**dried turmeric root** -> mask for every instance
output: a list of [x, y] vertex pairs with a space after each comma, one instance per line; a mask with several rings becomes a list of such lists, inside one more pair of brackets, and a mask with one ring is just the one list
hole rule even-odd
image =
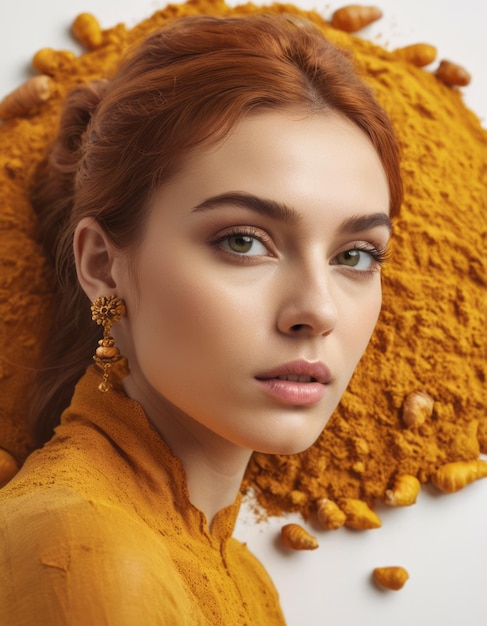
[[346, 515], [338, 506], [334, 501], [324, 498], [317, 502], [317, 507], [316, 511], [318, 520], [320, 524], [324, 529], [331, 530], [337, 529], [344, 525], [346, 520]]
[[479, 479], [487, 477], [487, 461], [479, 460], [465, 461], [453, 462], [442, 465], [431, 477], [431, 481], [437, 488], [446, 493], [453, 493], [460, 490], [469, 484]]
[[461, 66], [446, 60], [442, 60], [438, 68], [435, 73], [436, 77], [447, 86], [467, 86], [471, 81], [471, 75]]
[[403, 405], [402, 416], [402, 420], [407, 427], [419, 426], [429, 419], [433, 413], [434, 399], [425, 392], [421, 391], [413, 391], [407, 395]]
[[393, 488], [385, 491], [384, 502], [390, 506], [408, 506], [415, 503], [420, 489], [420, 481], [413, 475], [404, 474], [396, 477]]
[[68, 65], [76, 58], [74, 53], [70, 51], [62, 50], [57, 51], [50, 48], [43, 48], [34, 55], [32, 62], [33, 67], [42, 74], [53, 75]]
[[367, 529], [372, 529], [381, 527], [382, 523], [378, 515], [363, 501], [357, 499], [347, 498], [343, 498], [339, 500], [338, 504], [346, 516], [345, 526], [358, 530]]
[[0, 119], [5, 120], [28, 114], [40, 104], [48, 100], [52, 92], [52, 80], [47, 75], [39, 75], [28, 80], [5, 97], [0, 103]]
[[306, 531], [300, 524], [291, 523], [282, 527], [281, 534], [282, 543], [287, 547], [296, 550], [313, 550], [319, 547], [316, 537], [313, 536]]
[[382, 11], [378, 8], [373, 6], [353, 5], [347, 5], [335, 11], [332, 17], [331, 23], [334, 28], [350, 33], [355, 32], [376, 21], [382, 17]]
[[403, 567], [397, 566], [391, 566], [387, 567], [378, 567], [373, 570], [373, 578], [382, 586], [392, 590], [397, 590], [401, 589], [409, 578], [409, 574]]
[[1, 487], [8, 483], [18, 471], [19, 469], [18, 465], [14, 458], [6, 450], [0, 449], [0, 487]]
[[431, 63], [436, 59], [437, 53], [437, 48], [429, 44], [422, 43], [418, 43], [399, 48], [394, 51], [394, 53], [397, 57], [418, 67], [423, 67]]
[[82, 13], [77, 16], [72, 25], [72, 31], [74, 35], [83, 46], [90, 50], [96, 49], [102, 45], [103, 41], [103, 32], [99, 23], [96, 17], [89, 13]]

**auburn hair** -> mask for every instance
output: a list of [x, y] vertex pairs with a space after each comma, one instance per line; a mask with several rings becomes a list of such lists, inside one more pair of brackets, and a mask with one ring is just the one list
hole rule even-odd
[[64, 103], [59, 132], [47, 158], [40, 165], [33, 182], [32, 199], [37, 212], [45, 253], [51, 260], [59, 282], [57, 314], [31, 404], [30, 423], [37, 441], [47, 441], [65, 408], [69, 403], [76, 383], [91, 360], [101, 329], [91, 322], [87, 299], [77, 280], [72, 238], [78, 222], [86, 216], [96, 218], [117, 248], [129, 250], [140, 238], [150, 196], [172, 176], [192, 149], [223, 139], [245, 116], [255, 111], [300, 108], [310, 113], [338, 111], [364, 131], [375, 148], [388, 178], [391, 216], [398, 212], [402, 198], [398, 148], [392, 125], [368, 86], [357, 75], [348, 55], [330, 43], [321, 32], [307, 21], [284, 15], [261, 14], [243, 17], [192, 16], [175, 20], [151, 34], [124, 59], [112, 80], [87, 83], [71, 92]]

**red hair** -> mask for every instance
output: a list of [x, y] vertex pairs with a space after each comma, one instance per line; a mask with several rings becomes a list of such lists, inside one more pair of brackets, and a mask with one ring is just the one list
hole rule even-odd
[[306, 21], [281, 15], [259, 15], [223, 18], [205, 16], [180, 18], [150, 35], [122, 63], [115, 77], [109, 82], [100, 81], [78, 88], [68, 96], [63, 113], [60, 132], [47, 161], [42, 164], [33, 193], [33, 201], [39, 215], [46, 251], [57, 269], [60, 285], [56, 332], [49, 341], [49, 362], [40, 378], [32, 407], [32, 424], [39, 439], [48, 439], [62, 411], [69, 402], [75, 383], [89, 363], [99, 330], [90, 323], [86, 299], [77, 281], [72, 245], [74, 229], [84, 216], [94, 216], [119, 248], [128, 248], [138, 241], [150, 195], [174, 174], [188, 153], [200, 145], [221, 140], [247, 115], [256, 110], [273, 110], [298, 107], [309, 113], [339, 111], [365, 132], [376, 149], [388, 179], [391, 216], [398, 212], [402, 198], [398, 149], [391, 123], [369, 89], [357, 76], [347, 55], [329, 42], [319, 30]]

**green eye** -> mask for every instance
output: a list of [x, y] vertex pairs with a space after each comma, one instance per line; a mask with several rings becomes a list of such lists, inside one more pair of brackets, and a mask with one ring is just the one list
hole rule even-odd
[[[351, 249], [342, 252], [337, 255], [336, 259], [337, 263], [341, 265], [345, 265], [351, 267], [356, 267], [360, 263], [362, 255], [364, 255], [363, 251], [355, 249]], [[365, 253], [369, 258], [370, 260], [370, 256]]]
[[242, 235], [235, 235], [227, 238], [227, 246], [231, 251], [242, 254], [247, 253], [250, 251], [255, 241], [253, 237]]
[[270, 251], [271, 240], [265, 232], [248, 227], [242, 227], [242, 229], [235, 227], [234, 229], [222, 234], [212, 241], [209, 241], [211, 245], [229, 255], [233, 256], [233, 261], [241, 260], [242, 261], [248, 257], [266, 257], [273, 256]]
[[359, 272], [365, 272], [379, 269], [385, 259], [386, 251], [381, 249], [374, 248], [368, 249], [352, 248], [341, 252], [334, 257], [332, 264], [353, 269]]
[[225, 236], [221, 239], [219, 245], [227, 251], [236, 255], [247, 256], [268, 256], [268, 251], [264, 244], [255, 236], [242, 233], [236, 233]]

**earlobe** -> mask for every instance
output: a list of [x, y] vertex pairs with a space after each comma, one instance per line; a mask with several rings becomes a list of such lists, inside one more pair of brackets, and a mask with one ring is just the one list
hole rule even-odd
[[92, 302], [99, 296], [114, 293], [117, 286], [112, 274], [112, 267], [114, 255], [113, 245], [105, 232], [95, 218], [83, 218], [75, 229], [73, 248], [78, 279], [82, 288]]

